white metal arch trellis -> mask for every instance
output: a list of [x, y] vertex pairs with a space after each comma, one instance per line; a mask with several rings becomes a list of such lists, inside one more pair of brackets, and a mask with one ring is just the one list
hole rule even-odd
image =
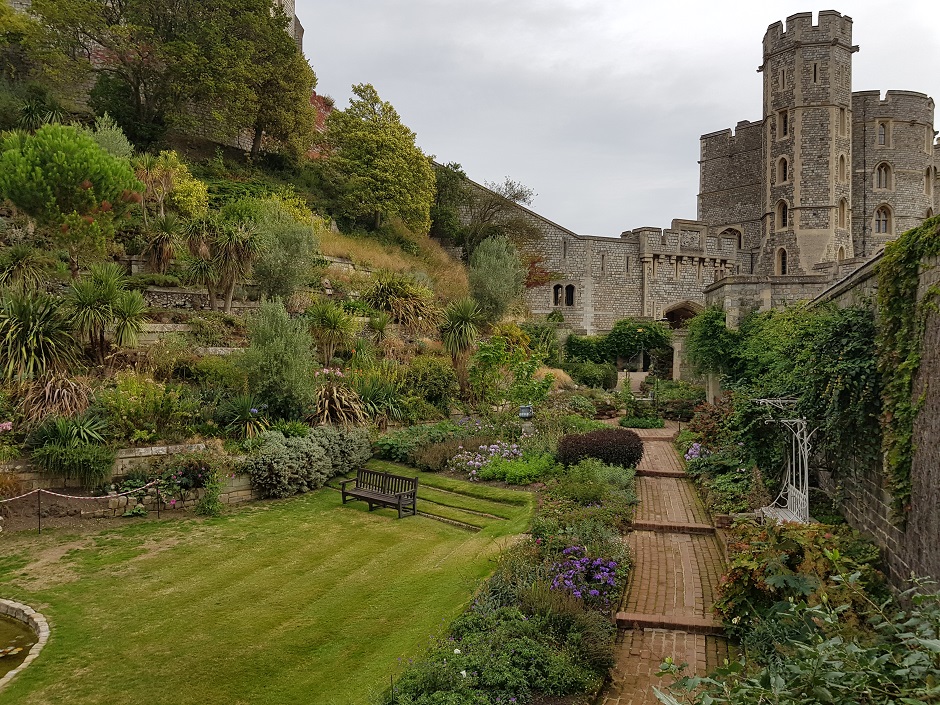
[[[809, 504], [809, 463], [811, 447], [811, 440], [817, 429], [810, 431], [806, 418], [784, 418], [782, 419], [768, 419], [766, 423], [778, 423], [785, 427], [790, 433], [791, 446], [788, 452], [786, 471], [781, 490], [777, 498], [770, 505], [759, 510], [759, 514], [764, 518], [803, 523], [810, 523]], [[779, 398], [781, 399], [754, 399], [757, 404], [769, 407], [785, 412], [791, 412], [796, 408], [797, 399]]]

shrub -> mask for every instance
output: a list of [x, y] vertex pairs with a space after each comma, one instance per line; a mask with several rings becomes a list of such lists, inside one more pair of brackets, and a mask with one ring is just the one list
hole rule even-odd
[[436, 302], [432, 291], [405, 275], [388, 272], [380, 272], [373, 277], [371, 283], [362, 296], [363, 301], [378, 311], [387, 311], [395, 322], [414, 332], [432, 331], [438, 324], [441, 318], [441, 311]]
[[262, 302], [257, 312], [249, 318], [248, 323], [251, 345], [239, 358], [239, 364], [245, 372], [248, 380], [248, 389], [266, 403], [272, 416], [296, 420], [304, 418], [314, 401], [312, 338], [300, 321], [292, 320], [280, 300]]
[[474, 478], [471, 472], [471, 479], [503, 481], [511, 485], [526, 485], [544, 479], [556, 471], [556, 464], [553, 456], [549, 454], [528, 455], [517, 459], [507, 459], [500, 456], [495, 457], [482, 468]]
[[486, 320], [497, 321], [504, 315], [511, 303], [521, 295], [524, 289], [525, 271], [519, 259], [519, 254], [515, 247], [506, 237], [496, 235], [486, 238], [472, 252], [469, 263], [469, 280], [472, 297], [477, 301]]
[[243, 470], [249, 474], [253, 486], [262, 492], [264, 497], [281, 498], [318, 489], [333, 476], [347, 473], [363, 464], [371, 454], [367, 434], [361, 430], [347, 430], [332, 428], [312, 429], [307, 436], [288, 438], [278, 432], [268, 432], [262, 436], [263, 444], [259, 452], [246, 460]]
[[0, 374], [6, 379], [29, 379], [39, 377], [47, 372], [72, 369], [77, 359], [78, 350], [69, 317], [61, 301], [44, 294], [21, 294], [13, 292], [5, 292], [0, 299]]
[[411, 464], [420, 469], [434, 472], [446, 469], [453, 458], [468, 448], [477, 448], [492, 445], [497, 439], [491, 436], [471, 436], [451, 439], [417, 448], [409, 457]]
[[626, 467], [637, 467], [643, 455], [643, 443], [635, 432], [627, 429], [607, 428], [582, 434], [572, 434], [564, 436], [559, 442], [558, 453], [558, 460], [566, 466], [572, 465], [585, 458], [596, 458], [608, 464]]
[[188, 321], [191, 328], [187, 335], [194, 344], [201, 347], [236, 347], [247, 339], [247, 330], [243, 319], [225, 313], [206, 311], [190, 317]]
[[226, 432], [235, 438], [255, 438], [267, 430], [269, 426], [264, 407], [251, 394], [241, 394], [230, 399], [220, 407], [217, 413], [219, 421]]
[[497, 441], [489, 446], [480, 446], [476, 448], [468, 448], [453, 458], [447, 466], [453, 471], [467, 474], [470, 480], [478, 480], [479, 476], [488, 465], [498, 459], [506, 460], [520, 458], [522, 454], [522, 450], [518, 444], [501, 441]]
[[32, 448], [31, 459], [47, 473], [68, 480], [75, 480], [85, 487], [91, 488], [99, 486], [109, 479], [112, 473], [115, 456], [114, 451], [104, 445], [105, 421], [88, 414], [72, 418], [50, 418], [32, 433], [28, 442]]
[[116, 440], [134, 443], [148, 443], [157, 440], [175, 441], [185, 439], [200, 413], [200, 405], [197, 399], [181, 386], [158, 382], [148, 377], [132, 372], [121, 372], [116, 375], [112, 386], [99, 390], [95, 398], [94, 406], [107, 418], [111, 434]]
[[221, 394], [233, 392], [244, 393], [247, 388], [247, 375], [244, 366], [240, 364], [237, 357], [231, 356], [206, 356], [194, 362], [191, 368], [191, 375], [203, 390], [211, 390]]
[[305, 419], [314, 424], [341, 424], [360, 423], [366, 419], [366, 412], [356, 391], [348, 386], [343, 372], [335, 368], [325, 368], [314, 373], [316, 381], [313, 402]]
[[458, 393], [457, 376], [453, 366], [446, 360], [439, 357], [427, 355], [419, 355], [412, 360], [405, 373], [404, 385], [406, 389], [443, 411], [447, 412]]
[[617, 367], [610, 363], [578, 362], [566, 363], [563, 367], [570, 375], [575, 382], [584, 386], [611, 390], [615, 389], [618, 383]]
[[624, 428], [645, 429], [657, 429], [665, 427], [665, 421], [660, 418], [648, 418], [622, 417], [619, 422], [619, 425]]
[[63, 374], [48, 374], [27, 385], [23, 390], [19, 406], [19, 411], [27, 425], [39, 424], [49, 416], [70, 417], [83, 413], [89, 407], [91, 390], [83, 381]]
[[444, 421], [437, 424], [414, 426], [393, 431], [380, 436], [374, 443], [376, 457], [402, 463], [410, 462], [413, 454], [421, 448], [453, 438], [461, 437], [465, 429], [449, 421]]
[[656, 405], [663, 418], [688, 422], [693, 418], [696, 408], [706, 401], [706, 390], [702, 387], [682, 381], [671, 381], [657, 381], [654, 386], [655, 392]]

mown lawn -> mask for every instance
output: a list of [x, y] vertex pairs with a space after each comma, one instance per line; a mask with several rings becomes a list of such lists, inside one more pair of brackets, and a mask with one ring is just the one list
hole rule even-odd
[[301, 497], [240, 508], [221, 518], [205, 521], [188, 518], [140, 522], [81, 536], [61, 531], [5, 534], [0, 537], [0, 596], [19, 599], [43, 611], [53, 624], [52, 638], [39, 659], [18, 676], [2, 696], [3, 705], [88, 704], [265, 704], [362, 705], [371, 702], [399, 670], [401, 661], [419, 655], [428, 640], [462, 610], [503, 545], [527, 526], [532, 507], [531, 495], [447, 480], [443, 489], [428, 488], [424, 510], [483, 528], [476, 533], [420, 516], [397, 520], [389, 509], [367, 513], [365, 503], [340, 504], [339, 494], [329, 489]]

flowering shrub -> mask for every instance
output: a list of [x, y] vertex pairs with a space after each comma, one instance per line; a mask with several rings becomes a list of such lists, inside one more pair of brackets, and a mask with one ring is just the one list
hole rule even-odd
[[708, 455], [710, 453], [698, 442], [693, 442], [684, 455], [684, 460], [689, 461], [703, 457]]
[[567, 559], [553, 565], [552, 570], [555, 574], [552, 580], [551, 589], [565, 591], [584, 601], [585, 605], [593, 608], [608, 609], [613, 598], [617, 598], [617, 561], [590, 557], [583, 546], [572, 546], [561, 551]]
[[508, 460], [522, 457], [522, 450], [518, 444], [498, 441], [488, 446], [480, 446], [475, 450], [465, 450], [452, 458], [448, 465], [449, 469], [459, 472], [466, 472], [470, 480], [473, 481], [481, 479], [480, 475], [489, 464], [498, 458]]
[[182, 387], [158, 382], [148, 377], [131, 372], [116, 374], [114, 386], [99, 391], [95, 400], [95, 406], [107, 419], [109, 428], [116, 440], [137, 443], [151, 443], [157, 440], [175, 441], [184, 439], [200, 414], [200, 403]]

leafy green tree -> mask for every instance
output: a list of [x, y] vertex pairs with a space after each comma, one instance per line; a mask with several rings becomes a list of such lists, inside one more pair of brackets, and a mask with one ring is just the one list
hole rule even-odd
[[96, 119], [93, 128], [84, 128], [84, 132], [92, 138], [104, 150], [117, 158], [130, 159], [134, 153], [134, 147], [114, 119], [106, 113]]
[[430, 210], [434, 197], [434, 173], [430, 161], [415, 144], [416, 134], [401, 123], [399, 115], [389, 102], [382, 101], [374, 87], [369, 84], [359, 84], [352, 87], [354, 97], [346, 111], [333, 111], [327, 119], [326, 145], [328, 149], [327, 168], [339, 185], [336, 207], [341, 216], [379, 227], [385, 218], [396, 215], [414, 232], [427, 233], [430, 226]]
[[523, 292], [525, 279], [525, 271], [520, 262], [518, 252], [511, 242], [503, 236], [495, 235], [484, 240], [473, 252], [470, 258], [469, 279], [471, 294], [478, 303], [485, 318], [490, 321], [497, 321], [505, 314], [509, 307]]
[[463, 227], [459, 240], [469, 255], [486, 239], [493, 236], [503, 236], [525, 252], [527, 245], [539, 237], [540, 233], [538, 229], [518, 206], [530, 206], [535, 195], [532, 189], [506, 176], [502, 183], [486, 182], [483, 188], [471, 184], [466, 192], [466, 204], [463, 210]]
[[113, 234], [113, 218], [127, 211], [141, 187], [127, 161], [108, 154], [90, 137], [74, 127], [52, 124], [41, 127], [35, 134], [4, 142], [5, 151], [0, 156], [0, 196], [8, 199], [18, 208], [41, 223], [57, 229], [55, 233], [60, 245], [68, 249], [73, 276], [77, 276], [80, 256], [102, 252], [107, 239]]
[[[260, 93], [284, 107], [310, 86], [310, 73], [295, 63], [281, 59], [289, 42], [295, 58], [299, 51], [284, 31], [289, 21], [281, 10], [268, 0], [33, 0], [32, 9], [46, 31], [48, 43], [59, 51], [57, 69], [63, 79], [80, 85], [90, 78], [95, 81], [90, 104], [100, 114], [106, 111], [119, 122], [133, 142], [146, 147], [158, 140], [170, 129], [185, 129], [195, 123], [213, 123], [221, 135], [234, 133], [241, 128], [254, 126], [261, 104]], [[283, 94], [265, 85], [265, 77], [283, 80]]]
[[456, 242], [460, 240], [462, 231], [461, 213], [468, 203], [470, 197], [467, 177], [460, 163], [453, 162], [445, 165], [434, 164], [436, 190], [430, 212], [431, 224], [429, 235], [432, 237]]
[[628, 318], [618, 321], [604, 339], [603, 347], [609, 360], [616, 360], [620, 358], [630, 359], [643, 351], [649, 351], [670, 346], [671, 332], [667, 325], [658, 322], [640, 321]]
[[717, 306], [713, 306], [700, 313], [688, 322], [687, 359], [699, 373], [728, 373], [732, 370], [736, 353], [737, 339], [735, 332], [726, 327], [726, 318], [724, 310]]

